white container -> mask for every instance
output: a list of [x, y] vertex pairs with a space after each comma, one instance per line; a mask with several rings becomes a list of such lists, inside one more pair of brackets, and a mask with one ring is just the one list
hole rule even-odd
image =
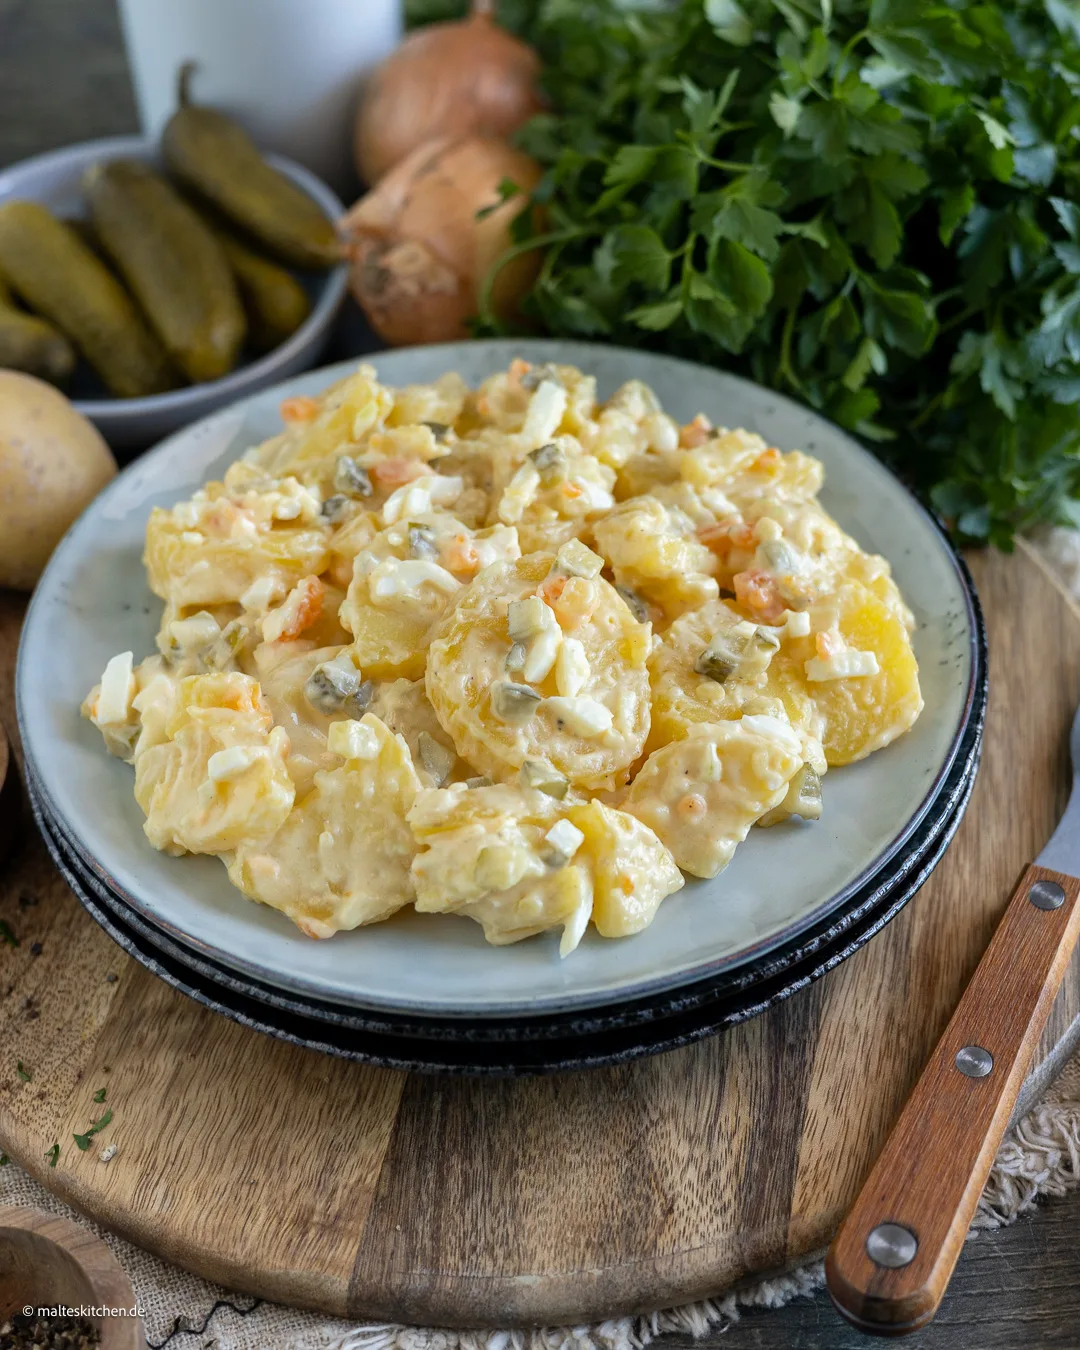
[[273, 150], [305, 165], [342, 194], [350, 192], [356, 182], [351, 150], [355, 105], [363, 78], [397, 46], [402, 34], [402, 0], [120, 0], [119, 8], [143, 131], [156, 138], [176, 106], [178, 69], [188, 60], [198, 64], [192, 83], [192, 100], [214, 106], [234, 116], [263, 148]]

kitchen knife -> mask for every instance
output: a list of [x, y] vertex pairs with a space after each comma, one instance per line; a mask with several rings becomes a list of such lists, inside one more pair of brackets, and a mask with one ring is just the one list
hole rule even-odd
[[1023, 874], [993, 938], [853, 1206], [837, 1232], [826, 1258], [826, 1282], [835, 1306], [854, 1325], [871, 1334], [902, 1335], [922, 1327], [934, 1316], [945, 1292], [989, 1172], [1080, 931], [1080, 709], [1069, 740], [1074, 780], [1068, 806], [1050, 841]]

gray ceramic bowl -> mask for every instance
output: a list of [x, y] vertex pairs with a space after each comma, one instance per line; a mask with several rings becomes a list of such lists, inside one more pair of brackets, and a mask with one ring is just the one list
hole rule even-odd
[[[312, 312], [298, 330], [276, 349], [241, 366], [220, 380], [148, 397], [131, 399], [80, 397], [78, 389], [73, 390], [75, 408], [94, 422], [113, 448], [143, 447], [247, 395], [312, 367], [322, 354], [346, 289], [346, 269], [343, 265], [328, 272], [304, 277], [312, 299]], [[26, 160], [0, 172], [0, 203], [14, 199], [36, 200], [64, 218], [78, 218], [86, 215], [80, 184], [84, 173], [96, 162], [128, 157], [161, 167], [156, 143], [140, 137], [114, 137], [82, 143]], [[344, 212], [343, 204], [327, 186], [302, 166], [277, 156], [268, 155], [267, 160], [309, 194], [334, 221]]]

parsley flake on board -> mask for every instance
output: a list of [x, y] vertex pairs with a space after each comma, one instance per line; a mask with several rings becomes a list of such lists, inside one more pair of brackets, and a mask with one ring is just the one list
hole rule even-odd
[[[498, 20], [533, 44], [542, 58], [549, 109], [524, 126], [516, 139], [546, 170], [533, 195], [544, 215], [520, 214], [509, 256], [542, 246], [543, 264], [525, 305], [533, 331], [648, 348], [731, 369], [801, 400], [870, 443], [949, 520], [958, 536], [1009, 545], [1014, 532], [1044, 519], [1080, 523], [1080, 164], [1080, 18], [1074, 4], [1026, 0], [1006, 4], [920, 0], [691, 0], [646, 7], [621, 0], [499, 0]], [[414, 23], [461, 13], [461, 0], [410, 0]], [[503, 331], [483, 303], [477, 331]]]
[[60, 1154], [60, 1147], [59, 1143], [55, 1143], [44, 1156], [49, 1159], [49, 1164], [50, 1168], [55, 1168]]
[[73, 1139], [80, 1151], [86, 1152], [90, 1145], [90, 1140], [110, 1123], [113, 1117], [112, 1109], [107, 1109], [105, 1113], [96, 1121], [92, 1124], [84, 1134], [73, 1133]]
[[102, 1087], [96, 1091], [93, 1096], [93, 1101], [98, 1104], [105, 1102], [106, 1092], [106, 1088]]
[[16, 1072], [19, 1079], [24, 1082], [28, 1082], [32, 1081], [32, 1076], [21, 1061], [17, 1061]]
[[0, 918], [0, 941], [14, 949], [20, 947], [21, 943], [8, 923]]

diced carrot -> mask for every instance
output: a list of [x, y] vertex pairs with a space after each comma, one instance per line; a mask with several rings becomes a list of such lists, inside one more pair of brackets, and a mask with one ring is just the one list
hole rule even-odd
[[563, 495], [572, 500], [580, 498], [583, 494], [583, 490], [579, 484], [570, 479], [565, 479], [562, 484], [561, 488]]
[[774, 473], [779, 469], [782, 461], [782, 455], [778, 448], [770, 447], [758, 455], [753, 464], [754, 468], [765, 472]]
[[298, 396], [283, 400], [280, 409], [280, 413], [283, 420], [287, 423], [307, 421], [315, 417], [319, 410], [319, 403], [313, 398], [305, 396]]
[[845, 644], [841, 636], [837, 632], [821, 631], [815, 634], [815, 648], [818, 656], [824, 660], [841, 653], [845, 649]]
[[735, 574], [733, 584], [737, 601], [768, 622], [779, 622], [787, 606], [779, 593], [776, 581], [769, 573], [759, 570], [750, 570]]
[[370, 476], [383, 486], [399, 486], [430, 473], [431, 470], [424, 461], [398, 458], [393, 458], [374, 463], [369, 469]]
[[741, 522], [722, 521], [699, 528], [697, 532], [698, 538], [712, 551], [723, 559], [735, 548], [750, 552], [754, 551], [756, 543], [753, 527]]
[[483, 416], [489, 416], [491, 411], [490, 401], [486, 395], [479, 395], [476, 401], [477, 411]]
[[552, 604], [558, 623], [563, 630], [574, 631], [590, 621], [599, 604], [600, 598], [598, 588], [591, 580], [580, 577], [568, 577]]
[[521, 377], [531, 369], [531, 363], [520, 358], [515, 358], [511, 363], [509, 369], [509, 376], [510, 380], [516, 383], [520, 382]]
[[[297, 639], [303, 631], [316, 622], [322, 614], [325, 586], [318, 577], [310, 576], [298, 583], [296, 590], [300, 592], [299, 599], [294, 611], [282, 632], [279, 641], [291, 641]], [[285, 603], [292, 607], [292, 596]]]
[[465, 534], [456, 534], [446, 548], [443, 557], [444, 564], [450, 571], [471, 573], [476, 571], [479, 563], [479, 555], [471, 540]]
[[561, 596], [569, 578], [564, 575], [552, 575], [545, 579], [538, 588], [537, 593], [547, 604], [552, 605]]
[[691, 449], [698, 448], [710, 438], [713, 428], [709, 419], [703, 414], [698, 413], [691, 421], [680, 428], [679, 441], [680, 446], [685, 449]]

